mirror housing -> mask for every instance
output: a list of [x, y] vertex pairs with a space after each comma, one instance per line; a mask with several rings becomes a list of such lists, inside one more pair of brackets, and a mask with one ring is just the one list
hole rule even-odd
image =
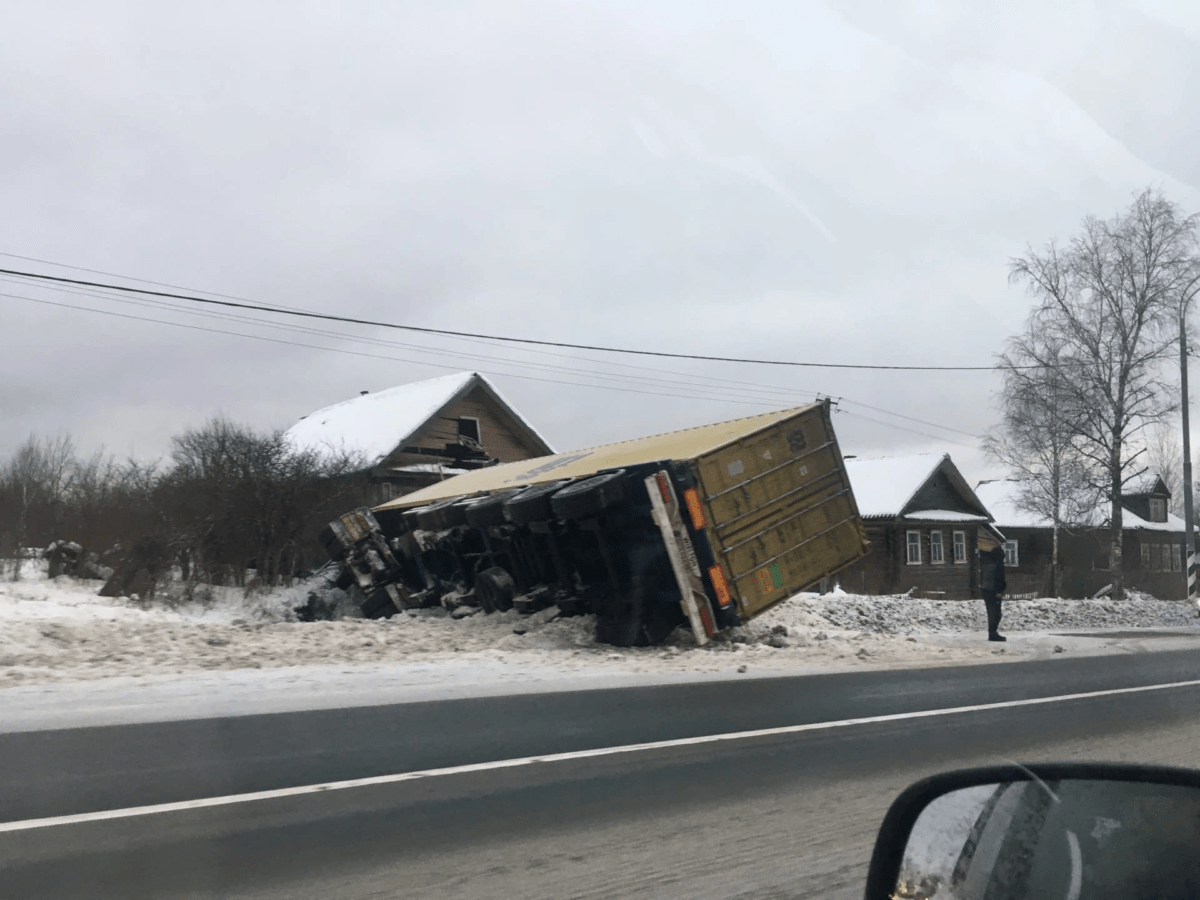
[[[1028, 787], [1032, 796], [1049, 796], [1069, 813], [1073, 800], [1060, 801], [1048, 785], [1073, 784], [1076, 791], [1085, 788], [1088, 797], [1127, 803], [1146, 794], [1169, 804], [1176, 790], [1186, 813], [1200, 816], [1200, 771], [1170, 767], [1098, 763], [1064, 763], [1020, 765], [1015, 764], [953, 771], [928, 777], [907, 788], [891, 805], [879, 831], [869, 867], [864, 897], [868, 900], [897, 900], [935, 895], [901, 886], [901, 879], [914, 828], [921, 820], [923, 831], [928, 831], [929, 820], [921, 817], [936, 801], [954, 801], [948, 796], [957, 792], [979, 796], [998, 795], [1013, 786]], [[993, 797], [985, 813], [976, 799], [976, 809], [982, 811], [971, 830], [958, 822], [959, 833], [942, 833], [951, 852], [958, 852], [958, 840], [982, 844], [983, 825], [998, 802]], [[1072, 859], [1056, 860], [1056, 868], [1061, 869], [1077, 884], [1082, 877], [1082, 862], [1105, 855], [1089, 848], [1081, 855], [1079, 839], [1070, 834]], [[993, 825], [992, 853], [1001, 839], [1008, 839], [1012, 825]], [[1032, 867], [1032, 848], [1042, 837], [1034, 833], [1023, 862]], [[1200, 828], [1184, 829], [1192, 840], [1200, 842]], [[1156, 846], [1151, 836], [1139, 850], [1151, 850]], [[1126, 838], [1136, 827], [1130, 824], [1121, 835]], [[956, 872], [969, 854], [962, 852]], [[1078, 886], [1066, 892], [1078, 896]], [[1080, 870], [1079, 874], [1069, 875], [1072, 868]], [[976, 855], [972, 844], [969, 855]]]

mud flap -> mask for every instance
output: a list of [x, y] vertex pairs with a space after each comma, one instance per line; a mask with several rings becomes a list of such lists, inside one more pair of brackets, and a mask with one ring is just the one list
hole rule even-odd
[[704, 646], [716, 631], [715, 619], [710, 601], [704, 589], [699, 566], [691, 540], [681, 517], [678, 501], [670, 476], [665, 470], [644, 479], [651, 505], [653, 518], [662, 535], [681, 596], [681, 605], [687, 617], [698, 645]]

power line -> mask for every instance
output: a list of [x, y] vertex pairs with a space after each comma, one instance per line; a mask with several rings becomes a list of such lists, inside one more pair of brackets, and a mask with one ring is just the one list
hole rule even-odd
[[[277, 323], [243, 315], [194, 309], [158, 300], [114, 296], [97, 291], [56, 286], [52, 289], [67, 294], [108, 299], [144, 308], [184, 313], [205, 318], [251, 324], [283, 331], [411, 350], [420, 354], [489, 362], [525, 369], [604, 379], [622, 384], [650, 384], [668, 389], [693, 388], [708, 392], [693, 399], [727, 399], [719, 394], [739, 393], [735, 401], [740, 402], [758, 393], [758, 400], [764, 404], [791, 404], [800, 396], [815, 393], [798, 389], [789, 390], [764, 386], [758, 389], [730, 381], [728, 386], [694, 384], [690, 382], [617, 373], [598, 372], [574, 367], [521, 361], [500, 357], [429, 348], [411, 344], [296, 325]], [[650, 372], [679, 375], [685, 377], [687, 373], [676, 373], [645, 367], [634, 367]], [[0, 281], [39, 287], [17, 279], [0, 277]], [[20, 295], [5, 295], [19, 299], [38, 300]], [[165, 324], [179, 324], [155, 320], [147, 320]]]
[[845, 408], [838, 408], [840, 413], [872, 423], [885, 426], [890, 427], [934, 440], [952, 444], [969, 449], [976, 449], [975, 447], [946, 437], [941, 437], [893, 423], [886, 422], [844, 409]]
[[483, 334], [367, 320], [231, 300], [214, 299], [62, 277], [0, 268], [0, 273], [47, 282], [76, 285], [242, 309], [330, 321], [447, 336], [483, 339], [502, 342], [635, 355], [717, 362], [796, 367], [901, 371], [995, 371], [993, 366], [911, 366], [805, 362], [725, 357], [623, 348]]
[[[361, 357], [411, 363], [446, 369], [456, 369], [460, 367], [423, 361], [310, 344], [259, 335], [250, 334], [128, 314], [1, 292], [0, 297], [24, 300], [40, 304], [132, 320], [160, 324], [209, 333], [226, 335], [310, 349], [322, 350]], [[674, 394], [636, 389], [632, 387], [574, 382], [509, 373], [508, 377], [544, 383], [604, 389], [619, 392], [690, 400], [707, 399], [760, 407], [772, 405], [766, 400], [741, 400], [730, 398]], [[963, 447], [970, 446], [957, 441], [858, 414], [840, 407], [838, 412], [876, 424]], [[912, 418], [881, 409], [885, 414]], [[934, 427], [955, 430], [933, 423], [926, 423]], [[865, 405], [849, 399], [849, 402], [869, 408]]]
[[[570, 375], [604, 378], [613, 381], [634, 380], [632, 376], [530, 362], [523, 363], [506, 358], [444, 350], [333, 331], [277, 323], [253, 317], [194, 310], [178, 304], [155, 300], [137, 300], [98, 290], [82, 290], [58, 286], [61, 292], [95, 297], [211, 318], [251, 323], [263, 327], [386, 346], [394, 346], [424, 354], [496, 362], [521, 368], [564, 372]], [[702, 380], [712, 383], [708, 385], [694, 384], [696, 388], [726, 393], [757, 394], [779, 402], [791, 402], [799, 396], [814, 393], [803, 389], [785, 389], [770, 385], [727, 379], [709, 375], [674, 371], [527, 348], [528, 353], [652, 373], [657, 376], [670, 375], [687, 378], [688, 383], [656, 378], [657, 386], [674, 387]], [[2, 256], [103, 275], [245, 302], [245, 298], [117, 273], [0, 251]], [[878, 407], [844, 396], [845, 401], [882, 414], [976, 439], [979, 435]], [[456, 336], [455, 339], [494, 347], [492, 339]], [[294, 307], [275, 305], [279, 309], [302, 311]], [[722, 399], [708, 395], [703, 399]], [[18, 279], [15, 283], [29, 283]]]
[[[55, 285], [52, 289], [63, 293], [107, 299], [147, 308], [168, 310], [213, 319], [247, 323], [280, 330], [412, 350], [421, 354], [489, 362], [538, 371], [560, 372], [570, 375], [605, 379], [622, 383], [632, 381], [641, 384], [651, 381], [669, 390], [692, 386], [695, 379], [685, 373], [584, 358], [584, 361], [664, 375], [673, 375], [690, 379], [685, 381], [601, 372], [565, 366], [516, 361], [502, 357], [435, 349], [416, 345], [298, 325], [272, 322], [250, 316], [196, 309], [159, 299], [141, 299], [112, 294], [98, 290]], [[725, 399], [712, 393], [736, 393], [739, 402], [747, 395], [758, 394], [763, 402], [792, 403], [799, 395], [812, 395], [816, 392], [714, 378], [718, 385], [694, 385], [711, 393], [703, 399]], [[976, 439], [978, 435], [959, 429], [874, 406], [848, 397], [843, 397], [850, 403], [882, 414]], [[576, 356], [538, 350], [526, 351], [566, 359], [580, 359]], [[19, 278], [0, 277], [0, 281], [42, 287]], [[471, 343], [494, 346], [486, 341], [470, 340]]]
[[[302, 343], [264, 336], [204, 327], [190, 324], [133, 315], [0, 292], [0, 297], [19, 299], [41, 304], [133, 320], [174, 326], [186, 329], [245, 338], [311, 349], [315, 349], [369, 358], [410, 363], [440, 368], [457, 370], [461, 367], [391, 356], [386, 356], [339, 348]], [[510, 377], [553, 384], [598, 388], [623, 392], [690, 400], [705, 399], [714, 399], [725, 402], [762, 407], [772, 405], [764, 400], [741, 400], [722, 398], [706, 398], [693, 395], [672, 394], [599, 384], [589, 384], [505, 373]]]

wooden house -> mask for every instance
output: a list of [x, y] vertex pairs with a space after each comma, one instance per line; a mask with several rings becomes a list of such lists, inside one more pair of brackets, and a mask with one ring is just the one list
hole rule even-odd
[[[1169, 512], [1171, 495], [1161, 476], [1150, 474], [1129, 485], [1122, 499], [1123, 540], [1122, 553], [1126, 587], [1163, 599], [1186, 598], [1186, 578], [1183, 562], [1184, 521]], [[1052, 596], [1053, 529], [1051, 520], [1023, 509], [1019, 503], [1020, 481], [1010, 479], [980, 482], [975, 491], [995, 517], [995, 524], [1005, 534], [1009, 593], [1015, 595]], [[1060, 527], [1059, 543], [1062, 595], [1068, 598], [1090, 598], [1110, 584], [1109, 563], [1111, 548], [1108, 510], [1099, 509], [1091, 525]]]
[[839, 585], [848, 592], [863, 594], [892, 594], [912, 592], [914, 596], [939, 599], [967, 599], [978, 596], [976, 548], [980, 533], [987, 533], [993, 541], [1002, 539], [991, 524], [992, 517], [948, 455], [917, 454], [906, 456], [874, 458], [847, 457], [846, 466], [871, 547], [869, 555], [838, 575]]
[[466, 372], [404, 385], [373, 393], [364, 391], [359, 396], [319, 410], [302, 418], [285, 433], [294, 447], [333, 453], [350, 452], [360, 457], [371, 484], [369, 503], [375, 505], [471, 469], [553, 454], [553, 448], [521, 414], [509, 404], [487, 378], [478, 373]]

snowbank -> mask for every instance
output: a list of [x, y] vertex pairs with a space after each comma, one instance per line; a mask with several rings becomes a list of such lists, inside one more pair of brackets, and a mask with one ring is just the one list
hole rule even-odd
[[297, 621], [292, 610], [308, 597], [305, 587], [249, 595], [237, 589], [215, 589], [147, 606], [128, 598], [108, 599], [97, 596], [99, 583], [61, 577], [52, 581], [36, 574], [32, 580], [0, 582], [0, 687], [129, 676], [136, 678], [215, 671], [289, 667], [370, 666], [432, 667], [432, 671], [511, 672], [514, 679], [551, 671], [562, 674], [800, 673], [851, 668], [910, 667], [1026, 657], [1095, 647], [1098, 642], [1048, 633], [1050, 629], [1159, 628], [1197, 625], [1188, 604], [1142, 599], [1126, 601], [1015, 601], [1006, 604], [1004, 628], [1013, 637], [1006, 646], [986, 643], [983, 603], [844, 595], [798, 595], [756, 620], [700, 649], [686, 630], [678, 629], [662, 647], [617, 649], [594, 641], [592, 616], [560, 618], [555, 607], [527, 617], [512, 612], [454, 618], [441, 609], [411, 611], [387, 620]]

